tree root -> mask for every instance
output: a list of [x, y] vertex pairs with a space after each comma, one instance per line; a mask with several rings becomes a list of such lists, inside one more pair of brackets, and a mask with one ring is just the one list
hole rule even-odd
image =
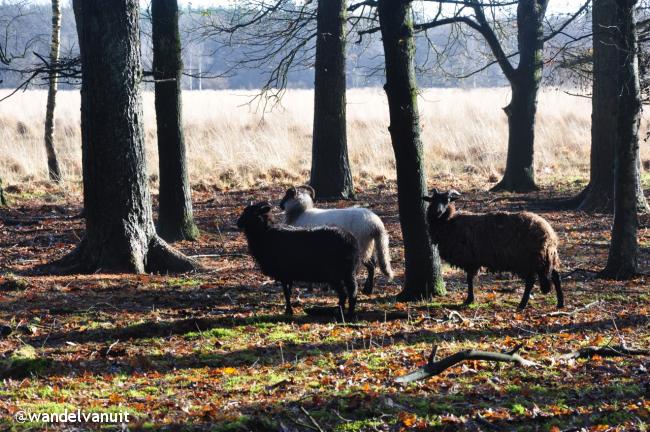
[[[89, 250], [88, 241], [84, 238], [75, 249], [61, 258], [50, 263], [36, 267], [31, 273], [42, 275], [42, 274], [55, 275], [87, 274], [97, 272], [113, 272], [113, 269], [102, 269], [98, 252]], [[172, 248], [162, 239], [154, 235], [149, 242], [144, 270], [150, 272], [168, 273], [167, 272], [179, 273], [197, 270], [202, 268], [196, 260], [188, 257]], [[139, 271], [135, 266], [135, 270], [126, 268], [117, 270], [128, 272]], [[139, 272], [143, 271], [141, 266]]]
[[630, 349], [624, 346], [608, 346], [604, 347], [585, 347], [573, 352], [561, 356], [558, 358], [565, 360], [584, 358], [591, 358], [595, 356], [606, 357], [626, 357], [624, 356], [650, 355], [650, 350]]
[[149, 243], [149, 248], [147, 256], [146, 270], [152, 272], [159, 272], [163, 273], [170, 272], [186, 272], [199, 269], [201, 268], [200, 264], [195, 260], [184, 255], [170, 246], [158, 236], [154, 236]]
[[512, 362], [522, 366], [533, 366], [537, 364], [523, 358], [517, 353], [522, 346], [521, 344], [510, 351], [504, 353], [500, 353], [476, 350], [469, 350], [461, 351], [438, 361], [434, 361], [437, 351], [437, 346], [433, 347], [428, 363], [424, 366], [406, 375], [400, 376], [394, 380], [399, 383], [406, 383], [424, 379], [433, 376], [438, 375], [447, 369], [461, 362], [469, 360], [479, 360], [501, 362]]

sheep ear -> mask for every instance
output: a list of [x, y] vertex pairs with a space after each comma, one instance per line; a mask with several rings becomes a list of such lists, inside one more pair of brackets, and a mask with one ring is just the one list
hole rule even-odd
[[432, 197], [424, 196], [423, 195], [422, 200], [423, 200], [427, 202], [432, 202], [433, 200], [433, 198]]
[[286, 192], [287, 195], [290, 195], [295, 196], [296, 192], [296, 188], [292, 186]]
[[312, 198], [315, 198], [315, 192], [314, 188], [309, 185], [304, 185], [303, 188], [308, 191], [308, 192]]
[[462, 194], [454, 189], [452, 189], [448, 191], [448, 196], [450, 201], [454, 201], [460, 198]]
[[434, 187], [431, 191], [431, 195], [433, 198], [433, 196], [438, 194], [440, 192], [435, 188]]

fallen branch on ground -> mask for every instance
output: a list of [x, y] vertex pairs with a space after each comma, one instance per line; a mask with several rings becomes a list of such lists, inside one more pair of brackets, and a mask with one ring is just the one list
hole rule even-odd
[[572, 275], [578, 272], [587, 273], [597, 274], [599, 272], [587, 269], [579, 268], [575, 268], [575, 269], [565, 274], [561, 275], [562, 279], [567, 278]]
[[576, 314], [584, 311], [602, 302], [598, 300], [581, 307], [577, 308], [574, 310], [570, 312], [564, 311], [556, 311], [549, 313], [545, 314], [545, 316], [572, 316]]
[[434, 361], [437, 351], [437, 346], [433, 347], [428, 363], [424, 366], [406, 375], [398, 377], [395, 381], [399, 383], [406, 383], [424, 379], [439, 374], [458, 363], [469, 360], [480, 360], [500, 362], [512, 362], [522, 366], [533, 366], [537, 364], [523, 358], [517, 353], [523, 345], [520, 344], [512, 350], [508, 352], [500, 353], [476, 350], [469, 350], [461, 351], [438, 361]]
[[303, 406], [300, 406], [301, 411], [305, 414], [310, 421], [319, 432], [324, 432], [324, 431], [317, 421], [314, 418]]
[[607, 346], [603, 347], [585, 347], [573, 352], [560, 356], [560, 359], [564, 360], [582, 358], [590, 358], [595, 356], [606, 357], [632, 356], [641, 355], [650, 355], [650, 350], [630, 349], [624, 346]]

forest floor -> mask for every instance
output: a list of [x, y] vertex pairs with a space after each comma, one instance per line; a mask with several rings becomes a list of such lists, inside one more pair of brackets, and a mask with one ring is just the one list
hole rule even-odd
[[[565, 182], [529, 195], [489, 194], [483, 185], [466, 185], [459, 207], [470, 210], [534, 210], [548, 219], [560, 235], [563, 283], [567, 299], [566, 314], [555, 314], [555, 294], [542, 295], [537, 288], [525, 312], [516, 312], [524, 283], [508, 275], [480, 274], [476, 288], [477, 304], [461, 307], [466, 292], [463, 272], [444, 266], [448, 294], [433, 301], [408, 304], [394, 302], [403, 278], [403, 252], [393, 182], [359, 193], [359, 205], [368, 206], [382, 217], [390, 231], [392, 259], [397, 278], [391, 283], [380, 275], [374, 295], [360, 295], [358, 322], [337, 323], [329, 317], [304, 314], [306, 307], [335, 305], [333, 292], [300, 290], [294, 318], [285, 316], [281, 289], [259, 273], [247, 252], [245, 238], [233, 228], [238, 214], [249, 201], [281, 198], [283, 187], [252, 191], [195, 191], [195, 213], [202, 235], [199, 241], [177, 244], [188, 255], [220, 254], [200, 259], [206, 270], [186, 275], [125, 275], [29, 276], [27, 271], [72, 249], [84, 232], [83, 220], [69, 218], [80, 212], [80, 197], [43, 186], [10, 190], [11, 208], [0, 213], [0, 429], [16, 430], [57, 429], [120, 429], [121, 425], [18, 423], [18, 413], [93, 412], [129, 412], [129, 430], [302, 431], [498, 430], [647, 430], [650, 425], [650, 356], [629, 356], [565, 359], [561, 356], [587, 346], [621, 346], [644, 349], [650, 348], [650, 215], [641, 216], [641, 268], [646, 274], [626, 283], [595, 278], [606, 262], [611, 216], [547, 209], [542, 200], [572, 196], [582, 184]], [[476, 361], [459, 364], [430, 379], [410, 384], [396, 384], [394, 379], [426, 363], [433, 344], [440, 358], [468, 348], [504, 352], [522, 343], [521, 356], [537, 364], [527, 367]], [[453, 186], [450, 180], [438, 179], [437, 188]]]

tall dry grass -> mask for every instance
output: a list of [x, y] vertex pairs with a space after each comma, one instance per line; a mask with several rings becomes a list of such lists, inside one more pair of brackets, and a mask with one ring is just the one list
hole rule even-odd
[[[192, 183], [214, 183], [227, 187], [246, 187], [278, 181], [303, 181], [307, 179], [310, 162], [313, 91], [292, 89], [285, 96], [280, 107], [265, 113], [255, 105], [248, 105], [255, 91], [218, 91], [184, 92], [184, 123]], [[468, 173], [484, 180], [500, 176], [505, 163], [507, 136], [507, 123], [502, 108], [508, 103], [509, 91], [505, 89], [429, 89], [423, 91], [419, 100], [427, 171], [429, 175]], [[588, 172], [591, 108], [589, 99], [570, 96], [559, 91], [545, 90], [540, 94], [536, 149], [536, 168], [539, 176], [583, 175]], [[0, 177], [8, 183], [47, 179], [46, 157], [42, 139], [46, 91], [27, 91], [0, 103]], [[348, 135], [351, 161], [355, 176], [362, 184], [380, 178], [394, 178], [394, 163], [388, 130], [388, 110], [385, 95], [380, 89], [356, 89], [348, 91]], [[56, 144], [64, 177], [78, 181], [80, 174], [79, 92], [63, 91], [58, 94], [56, 117]], [[153, 175], [157, 174], [156, 131], [152, 92], [144, 95], [144, 118], [149, 171]], [[648, 146], [642, 145], [643, 159], [650, 158]]]

